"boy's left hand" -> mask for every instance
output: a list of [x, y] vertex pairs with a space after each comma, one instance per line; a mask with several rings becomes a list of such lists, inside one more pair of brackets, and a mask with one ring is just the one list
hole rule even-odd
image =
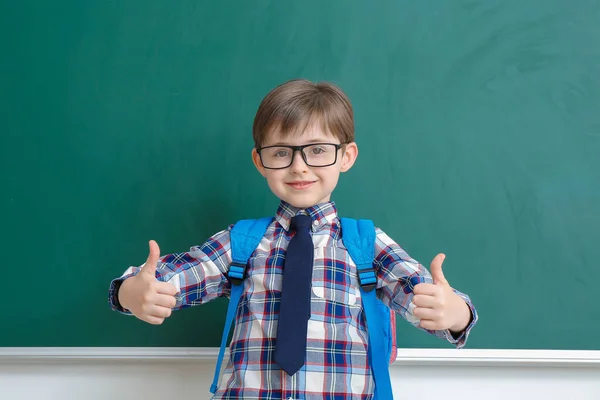
[[470, 322], [471, 314], [469, 307], [463, 299], [455, 293], [442, 272], [442, 264], [445, 258], [445, 254], [438, 254], [433, 260], [431, 264], [430, 269], [434, 284], [422, 283], [415, 285], [413, 292], [414, 293], [413, 302], [415, 306], [413, 313], [416, 317], [420, 318], [420, 327], [431, 330], [444, 330], [448, 329], [453, 332], [462, 332]]

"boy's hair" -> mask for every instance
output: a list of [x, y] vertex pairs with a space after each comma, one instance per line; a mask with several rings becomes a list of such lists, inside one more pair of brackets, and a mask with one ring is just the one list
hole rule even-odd
[[318, 123], [323, 130], [339, 139], [341, 143], [350, 143], [354, 141], [354, 122], [352, 105], [344, 92], [337, 86], [329, 82], [321, 82], [315, 83], [302, 79], [296, 79], [284, 83], [271, 90], [262, 101], [255, 116], [253, 126], [253, 135], [255, 147], [259, 148], [264, 144], [268, 134], [277, 130], [283, 137], [293, 134], [302, 134], [309, 124]]

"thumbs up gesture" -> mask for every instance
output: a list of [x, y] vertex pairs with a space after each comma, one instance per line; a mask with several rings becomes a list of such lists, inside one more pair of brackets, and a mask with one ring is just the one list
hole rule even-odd
[[443, 330], [448, 329], [454, 332], [462, 332], [467, 326], [471, 317], [470, 309], [462, 298], [456, 294], [444, 276], [442, 269], [442, 265], [445, 258], [445, 254], [438, 254], [431, 263], [430, 267], [433, 283], [422, 283], [415, 285], [413, 292], [414, 293], [413, 302], [415, 306], [413, 313], [416, 317], [420, 318], [420, 326], [425, 329], [434, 330]]
[[141, 270], [138, 274], [123, 281], [118, 293], [119, 302], [124, 308], [128, 310], [136, 317], [151, 324], [162, 324], [165, 318], [171, 316], [171, 309], [175, 306], [176, 302], [175, 296], [177, 293], [177, 288], [170, 283], [158, 281], [155, 276], [158, 260], [160, 256], [160, 250], [158, 245], [153, 239], [149, 243], [149, 255]]

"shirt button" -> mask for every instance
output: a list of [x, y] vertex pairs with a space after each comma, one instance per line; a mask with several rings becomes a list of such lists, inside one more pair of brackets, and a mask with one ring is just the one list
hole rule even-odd
[[314, 220], [316, 221], [313, 221], [313, 224], [316, 228], [319, 224], [319, 221], [318, 220]]

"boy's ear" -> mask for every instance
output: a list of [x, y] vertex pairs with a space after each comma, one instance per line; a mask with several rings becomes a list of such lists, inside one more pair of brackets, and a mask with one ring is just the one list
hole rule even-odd
[[345, 172], [349, 170], [353, 165], [358, 155], [358, 148], [355, 142], [351, 142], [345, 146], [343, 153], [342, 158], [340, 169], [341, 172]]
[[264, 178], [265, 176], [265, 169], [262, 165], [260, 158], [260, 156], [256, 150], [256, 148], [252, 148], [252, 159], [255, 166], [259, 172]]

